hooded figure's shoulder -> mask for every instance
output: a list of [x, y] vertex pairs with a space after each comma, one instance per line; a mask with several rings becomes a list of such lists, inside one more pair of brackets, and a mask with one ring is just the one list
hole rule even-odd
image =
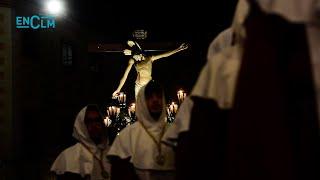
[[[128, 125], [123, 129], [120, 131], [119, 136], [124, 136], [127, 134], [130, 134], [137, 130], [137, 129], [141, 127], [139, 127], [139, 123], [137, 120], [136, 122], [132, 123], [134, 124]], [[123, 135], [124, 133], [125, 135]]]
[[139, 133], [139, 125], [138, 121], [134, 123], [130, 125], [129, 125], [120, 131], [120, 132], [116, 137], [113, 143], [112, 144], [110, 149], [108, 153], [108, 156], [117, 156], [121, 158], [122, 159], [128, 158], [128, 157], [132, 156], [132, 146], [131, 146], [136, 140]]
[[80, 150], [82, 147], [83, 146], [79, 143], [78, 143], [74, 144], [74, 145], [67, 148], [63, 151], [62, 151], [60, 155], [65, 154], [74, 153], [78, 153], [82, 150]]
[[63, 174], [67, 172], [69, 172], [79, 174], [83, 174], [84, 171], [80, 170], [80, 164], [86, 163], [87, 162], [91, 160], [87, 159], [87, 160], [83, 157], [87, 157], [82, 155], [84, 152], [82, 145], [79, 143], [76, 144], [66, 149], [60, 153], [54, 162], [51, 168], [51, 171], [55, 172], [57, 174]]

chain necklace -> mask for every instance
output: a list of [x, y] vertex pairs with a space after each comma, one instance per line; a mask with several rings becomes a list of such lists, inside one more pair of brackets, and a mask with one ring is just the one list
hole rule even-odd
[[164, 134], [165, 130], [165, 125], [164, 125], [160, 134], [159, 140], [156, 139], [147, 129], [144, 124], [140, 121], [138, 121], [142, 126], [143, 128], [150, 137], [155, 144], [156, 144], [158, 152], [158, 154], [155, 159], [157, 164], [163, 166], [165, 163], [165, 158], [163, 154], [162, 153], [161, 140]]
[[82, 142], [81, 143], [92, 155], [99, 163], [101, 171], [101, 175], [104, 179], [108, 179], [110, 176], [109, 174], [105, 169], [104, 165], [102, 161], [103, 157], [103, 150], [101, 150], [101, 153], [100, 158], [95, 155], [90, 149], [87, 145]]

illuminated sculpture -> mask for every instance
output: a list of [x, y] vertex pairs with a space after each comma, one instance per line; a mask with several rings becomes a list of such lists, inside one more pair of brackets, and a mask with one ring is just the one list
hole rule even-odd
[[117, 97], [118, 94], [121, 90], [123, 86], [127, 79], [129, 73], [133, 65], [134, 65], [137, 72], [137, 77], [135, 83], [135, 97], [137, 97], [137, 95], [141, 87], [145, 85], [151, 80], [152, 80], [152, 63], [157, 60], [166, 57], [170, 56], [174, 54], [183, 50], [187, 49], [188, 47], [187, 45], [183, 43], [177, 49], [170, 51], [157, 55], [155, 55], [147, 56], [142, 49], [138, 43], [133, 41], [128, 41], [127, 43], [131, 49], [126, 49], [122, 52], [126, 55], [130, 55], [131, 57], [129, 61], [128, 65], [123, 76], [120, 81], [118, 88], [114, 91], [112, 95], [113, 97]]

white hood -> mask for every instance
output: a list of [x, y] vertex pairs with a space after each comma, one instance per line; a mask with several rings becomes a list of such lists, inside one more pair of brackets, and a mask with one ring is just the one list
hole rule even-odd
[[233, 98], [237, 77], [241, 62], [243, 49], [243, 41], [242, 41], [245, 37], [245, 32], [244, 23], [248, 15], [250, 10], [250, 6], [247, 0], [239, 0], [231, 27], [232, 28], [224, 33], [235, 33], [235, 44], [232, 46], [225, 46], [225, 48], [219, 52], [214, 54], [208, 54], [207, 64], [205, 65], [200, 74], [191, 94], [192, 96], [196, 96], [215, 100], [218, 104], [220, 108], [230, 108], [233, 103]]
[[67, 172], [79, 174], [83, 177], [86, 175], [90, 175], [92, 180], [102, 179], [101, 174], [99, 163], [82, 143], [86, 145], [90, 150], [93, 153], [100, 158], [102, 152], [102, 161], [104, 165], [106, 171], [110, 173], [111, 166], [105, 157], [107, 153], [109, 148], [107, 144], [103, 145], [97, 145], [90, 139], [84, 120], [87, 108], [88, 107], [84, 107], [78, 114], [74, 123], [73, 136], [80, 142], [70, 147], [63, 151], [57, 158], [51, 167], [51, 171], [53, 171], [57, 174], [63, 174]]
[[72, 134], [74, 138], [78, 140], [78, 141], [83, 143], [89, 147], [93, 150], [96, 150], [96, 146], [94, 142], [91, 139], [88, 133], [87, 128], [84, 121], [87, 108], [87, 106], [86, 106], [79, 112], [75, 120], [73, 130], [73, 134]]
[[165, 110], [166, 104], [164, 94], [163, 95], [162, 104], [163, 102], [163, 109], [161, 114], [159, 118], [159, 120], [155, 120], [150, 114], [146, 103], [145, 91], [145, 87], [147, 86], [143, 86], [139, 92], [136, 104], [136, 112], [137, 120], [142, 122], [147, 128], [162, 128], [164, 123], [165, 123], [166, 113], [166, 108]]
[[313, 75], [315, 83], [316, 96], [317, 96], [318, 111], [319, 123], [320, 121], [320, 50], [319, 52], [320, 46], [320, 0], [257, 0], [258, 4], [260, 5], [261, 9], [270, 14], [275, 14], [281, 16], [292, 23], [297, 23], [306, 25], [306, 28], [312, 65], [313, 71]]
[[166, 119], [166, 113], [165, 108], [166, 106], [164, 96], [163, 97], [163, 110], [161, 115], [158, 121], [155, 121], [151, 116], [147, 107], [145, 97], [145, 85], [139, 92], [136, 104], [136, 113], [138, 121], [131, 125], [124, 128], [116, 138], [112, 145], [108, 154], [110, 156], [117, 156], [123, 159], [130, 158], [130, 162], [134, 165], [135, 168], [143, 170], [174, 170], [174, 154], [173, 150], [169, 147], [163, 144], [161, 145], [163, 154], [166, 160], [164, 165], [158, 165], [155, 160], [156, 156], [158, 155], [158, 151], [157, 147], [155, 143], [142, 126], [139, 121], [143, 123], [148, 131], [157, 139], [160, 141], [160, 135], [164, 126], [166, 126], [165, 117]]
[[208, 50], [207, 55], [207, 59], [209, 59], [213, 56], [225, 49], [225, 48], [230, 46], [232, 45], [233, 37], [233, 30], [232, 28], [228, 28], [226, 29], [220, 33], [218, 35], [210, 44]]
[[280, 15], [289, 21], [296, 23], [311, 24], [320, 24], [320, 0], [257, 0], [258, 3], [262, 9], [263, 10], [268, 13]]

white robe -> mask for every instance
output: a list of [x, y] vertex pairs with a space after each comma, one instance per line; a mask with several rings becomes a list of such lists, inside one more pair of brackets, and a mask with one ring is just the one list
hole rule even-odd
[[320, 0], [256, 0], [262, 9], [267, 13], [280, 15], [287, 20], [293, 23], [306, 24], [306, 31], [308, 39], [311, 60], [312, 62], [313, 74], [317, 99], [318, 111], [318, 117], [320, 123]]
[[155, 143], [147, 133], [143, 127], [140, 122], [144, 124], [146, 128], [156, 139], [160, 140], [160, 136], [162, 129], [166, 124], [165, 119], [166, 115], [165, 108], [165, 102], [163, 98], [163, 110], [159, 120], [155, 121], [151, 116], [148, 110], [145, 100], [144, 92], [144, 88], [143, 86], [139, 92], [138, 98], [136, 104], [136, 112], [138, 121], [131, 125], [124, 128], [116, 138], [112, 145], [108, 154], [108, 156], [116, 156], [125, 159], [130, 157], [130, 161], [136, 169], [137, 174], [141, 180], [169, 180], [174, 178], [174, 174], [173, 171], [175, 170], [174, 161], [174, 154], [173, 150], [169, 147], [161, 143], [162, 150], [162, 154], [165, 159], [164, 165], [157, 164], [155, 160], [159, 153], [157, 147]]
[[[106, 180], [102, 176], [99, 161], [94, 158], [93, 156], [83, 144], [78, 143], [63, 151], [57, 158], [52, 165], [51, 170], [52, 171], [59, 175], [66, 173], [66, 172], [78, 174], [82, 176], [90, 175], [91, 180]], [[109, 148], [108, 145], [101, 145], [100, 144], [98, 148], [94, 143], [89, 137], [86, 126], [84, 122], [84, 119], [86, 111], [86, 107], [79, 112], [75, 121], [74, 126], [73, 136], [79, 141], [83, 143], [90, 148], [90, 151], [94, 153], [100, 159], [102, 152], [102, 160], [105, 170], [110, 175], [111, 165], [106, 158], [107, 153]]]

